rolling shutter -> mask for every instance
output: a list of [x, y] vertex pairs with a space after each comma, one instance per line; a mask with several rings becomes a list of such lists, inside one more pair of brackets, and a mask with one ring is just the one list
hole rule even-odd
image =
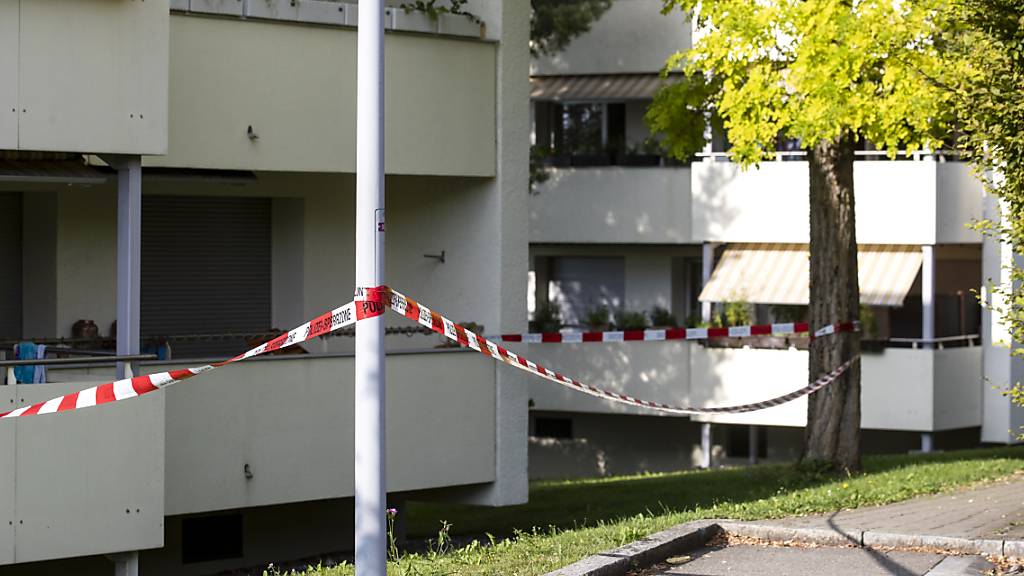
[[[271, 328], [271, 199], [265, 198], [171, 196], [144, 196], [142, 214], [141, 331], [144, 340], [149, 337], [220, 335], [229, 333], [266, 332]], [[229, 356], [245, 350], [244, 338], [220, 338], [171, 339], [173, 357]]]
[[21, 193], [0, 193], [0, 339], [20, 339], [22, 335], [22, 212]]

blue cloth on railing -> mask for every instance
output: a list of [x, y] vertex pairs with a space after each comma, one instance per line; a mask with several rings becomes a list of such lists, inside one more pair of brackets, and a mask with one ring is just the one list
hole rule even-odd
[[[22, 342], [14, 346], [14, 354], [16, 360], [26, 360], [37, 359], [37, 352], [36, 345], [31, 342]], [[35, 366], [31, 365], [14, 366], [14, 371], [16, 382], [20, 384], [33, 383], [35, 376]]]
[[[41, 383], [46, 383], [46, 367], [43, 365], [23, 365], [14, 367], [14, 373], [16, 382], [20, 384]], [[22, 342], [14, 346], [14, 351], [15, 359], [22, 360], [45, 359], [46, 351], [46, 345], [37, 345], [31, 342]]]

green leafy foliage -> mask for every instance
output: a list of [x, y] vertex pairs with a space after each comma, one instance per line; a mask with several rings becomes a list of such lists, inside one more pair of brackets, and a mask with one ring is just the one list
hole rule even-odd
[[649, 325], [646, 315], [642, 312], [623, 310], [615, 313], [615, 326], [617, 330], [641, 330], [646, 329]]
[[675, 328], [679, 326], [678, 322], [675, 316], [665, 308], [660, 306], [655, 306], [651, 309], [650, 314], [651, 324], [656, 327], [664, 327]]
[[[960, 65], [960, 73], [950, 83], [958, 95], [955, 102], [963, 134], [961, 141], [963, 156], [971, 161], [977, 173], [986, 184], [988, 193], [1000, 201], [1000, 220], [981, 220], [973, 225], [975, 229], [1009, 245], [1015, 254], [1024, 254], [1024, 96], [1024, 4], [1017, 0], [958, 0], [954, 5], [954, 17], [959, 24], [955, 40], [949, 47], [950, 66]], [[1024, 343], [1024, 290], [1013, 290], [1013, 285], [1021, 286], [1024, 281], [1024, 269], [1010, 264], [1003, 279], [991, 279], [992, 308], [1004, 321], [1013, 340]], [[1020, 356], [1024, 351], [1016, 348], [1013, 353]]]
[[552, 55], [564, 49], [572, 39], [590, 30], [591, 25], [601, 17], [611, 6], [613, 0], [531, 0], [531, 26], [530, 49], [533, 56]]
[[557, 304], [547, 302], [538, 305], [534, 312], [533, 319], [530, 323], [530, 330], [533, 332], [558, 332], [563, 326], [560, 309]]
[[667, 152], [684, 160], [703, 147], [705, 118], [719, 117], [732, 145], [732, 159], [747, 166], [773, 156], [778, 135], [798, 139], [805, 148], [853, 134], [867, 139], [894, 155], [898, 149], [940, 148], [953, 119], [951, 112], [952, 94], [940, 86], [952, 71], [944, 64], [941, 52], [949, 14], [944, 0], [861, 0], [854, 2], [835, 0], [665, 0], [665, 12], [678, 8], [695, 14], [701, 30], [691, 50], [675, 54], [666, 62], [665, 72], [681, 71], [685, 79], [661, 88], [645, 118], [653, 131], [662, 135]]

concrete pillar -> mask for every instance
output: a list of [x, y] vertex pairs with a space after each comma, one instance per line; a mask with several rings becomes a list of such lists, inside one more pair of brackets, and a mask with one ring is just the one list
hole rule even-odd
[[[116, 315], [117, 323], [116, 350], [118, 355], [138, 355], [140, 348], [139, 335], [140, 299], [141, 242], [141, 188], [142, 184], [141, 155], [109, 155], [102, 158], [118, 173], [117, 248], [117, 276]], [[117, 366], [117, 379], [136, 372], [130, 364], [119, 362]]]
[[114, 562], [114, 572], [115, 576], [139, 576], [139, 553], [135, 551], [118, 554], [110, 557]]
[[[712, 273], [714, 265], [714, 256], [715, 244], [705, 242], [702, 246], [702, 287], [707, 285]], [[712, 303], [708, 302], [701, 302], [701, 318], [703, 322], [710, 322], [712, 310]]]
[[712, 459], [711, 455], [712, 451], [712, 441], [711, 422], [703, 422], [701, 425], [701, 468], [707, 469], [711, 468], [712, 463]]
[[929, 453], [933, 452], [933, 437], [932, 433], [928, 432], [921, 433], [921, 453]]
[[748, 460], [749, 464], [754, 465], [758, 463], [758, 427], [754, 425], [749, 425], [749, 437], [748, 441], [749, 445], [748, 456]]
[[923, 257], [922, 268], [922, 338], [924, 342], [923, 347], [928, 348], [935, 346], [931, 341], [935, 338], [935, 265], [934, 246], [926, 245], [921, 248]]

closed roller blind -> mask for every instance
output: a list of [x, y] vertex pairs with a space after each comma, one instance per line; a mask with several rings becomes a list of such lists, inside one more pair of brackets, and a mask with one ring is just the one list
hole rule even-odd
[[[142, 212], [141, 331], [144, 339], [149, 337], [268, 331], [271, 327], [271, 200], [263, 198], [144, 196]], [[245, 349], [244, 339], [191, 341], [171, 341], [174, 357], [231, 356]]]
[[22, 202], [21, 193], [0, 193], [0, 339], [19, 339], [22, 334]]

